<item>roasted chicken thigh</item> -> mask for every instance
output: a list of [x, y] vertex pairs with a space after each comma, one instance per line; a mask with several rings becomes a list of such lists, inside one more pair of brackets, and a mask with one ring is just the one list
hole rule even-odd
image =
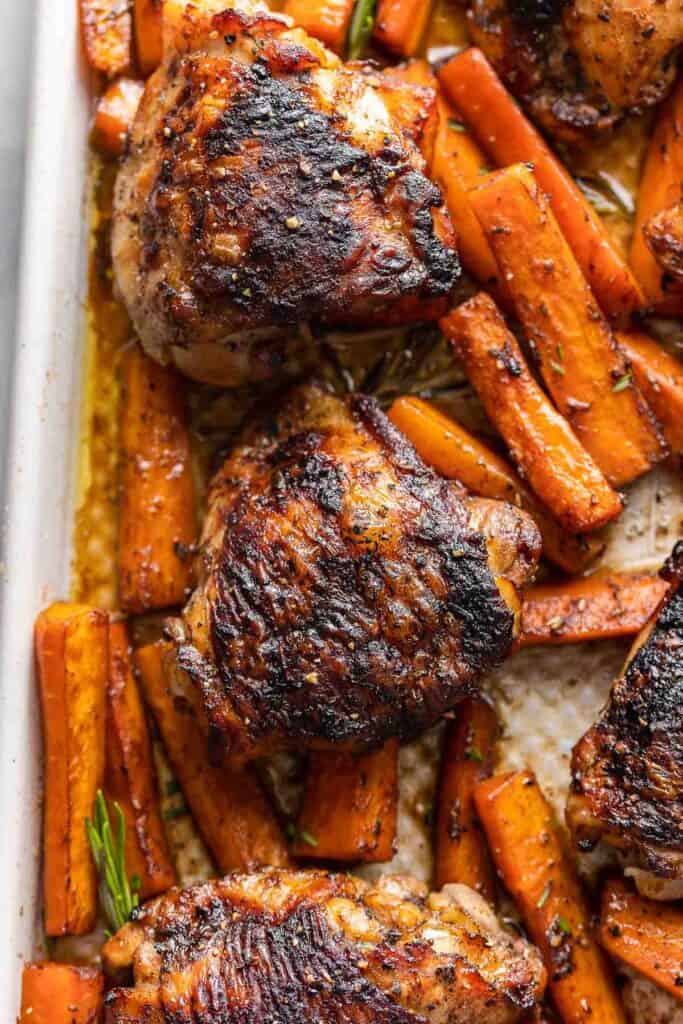
[[470, 24], [474, 41], [485, 51], [513, 93], [525, 103], [534, 118], [550, 133], [570, 141], [587, 132], [601, 131], [629, 112], [639, 112], [661, 101], [675, 80], [677, 52], [683, 41], [683, 8], [677, 0], [471, 0]]
[[299, 872], [271, 869], [252, 875], [237, 875], [172, 892], [148, 905], [103, 948], [104, 967], [120, 977], [133, 971], [134, 988], [115, 988], [106, 999], [108, 1024], [143, 1022], [238, 1024], [248, 1021], [285, 1024], [502, 1024], [521, 1020], [542, 995], [546, 976], [538, 953], [527, 942], [503, 932], [482, 896], [459, 884], [432, 895], [411, 878], [386, 876], [373, 888], [356, 878], [319, 871]]
[[683, 898], [683, 542], [679, 542], [664, 570], [672, 585], [655, 617], [638, 638], [621, 678], [615, 682], [608, 702], [596, 724], [584, 736], [574, 749], [572, 764], [573, 782], [568, 803], [568, 820], [578, 840], [592, 842], [601, 837], [624, 852], [640, 887], [650, 895], [668, 898]]
[[460, 270], [439, 189], [425, 176], [418, 129], [411, 113], [418, 104], [434, 106], [434, 91], [392, 82], [363, 64], [346, 65], [285, 18], [240, 0], [215, 14], [216, 2], [185, 6], [177, 2], [167, 4], [165, 60], [148, 83], [133, 127], [128, 154], [118, 175], [113, 226], [113, 263], [116, 282], [145, 350], [161, 362], [174, 362], [185, 373], [213, 384], [234, 385], [271, 375], [282, 359], [284, 342], [301, 324], [384, 325], [434, 318], [445, 311], [447, 298]]
[[528, 515], [503, 503], [475, 500], [425, 466], [408, 441], [392, 426], [373, 399], [357, 395], [342, 401], [316, 385], [296, 388], [276, 413], [267, 415], [246, 431], [215, 478], [210, 491], [199, 562], [200, 584], [185, 610], [183, 625], [175, 630], [179, 664], [195, 681], [212, 736], [220, 737], [231, 756], [253, 756], [281, 745], [344, 748], [370, 748], [393, 736], [407, 738], [435, 722], [440, 715], [476, 688], [480, 675], [504, 659], [514, 640], [518, 608], [515, 587], [531, 577], [539, 554], [539, 534]]

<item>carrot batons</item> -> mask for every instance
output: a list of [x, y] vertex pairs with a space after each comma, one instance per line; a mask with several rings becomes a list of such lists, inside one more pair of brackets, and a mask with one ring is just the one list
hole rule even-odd
[[233, 870], [251, 870], [262, 865], [287, 865], [289, 861], [287, 846], [265, 795], [254, 773], [249, 767], [212, 764], [207, 754], [207, 742], [186, 699], [173, 691], [167, 677], [165, 661], [171, 654], [171, 645], [160, 642], [137, 650], [135, 657], [145, 698], [153, 713], [170, 763], [198, 829], [219, 870], [224, 873]]
[[609, 953], [649, 978], [679, 1000], [683, 1001], [683, 911], [677, 907], [646, 899], [638, 895], [620, 879], [607, 882], [602, 895], [600, 942]]
[[679, 84], [660, 109], [654, 131], [651, 138], [638, 191], [637, 206], [630, 256], [630, 265], [643, 290], [647, 305], [659, 313], [683, 315], [683, 286], [666, 275], [649, 248], [643, 231], [651, 218], [680, 201], [683, 176], [683, 82]]
[[91, 815], [97, 791], [102, 786], [105, 762], [105, 707], [108, 666], [108, 619], [104, 612], [81, 605], [56, 602], [39, 615], [35, 626], [35, 648], [42, 707], [45, 766], [44, 841], [44, 891], [45, 931], [48, 936], [88, 933], [95, 926], [97, 906], [97, 879], [85, 828], [85, 818]]
[[144, 900], [165, 891], [176, 883], [176, 874], [170, 858], [160, 811], [156, 774], [145, 712], [133, 673], [127, 628], [125, 622], [112, 622], [109, 628], [109, 680], [107, 710], [107, 738], [105, 787], [108, 796], [120, 804], [126, 820], [126, 864], [129, 875], [140, 878], [140, 899]]
[[651, 407], [673, 454], [679, 457], [683, 456], [683, 365], [654, 340], [641, 332], [620, 332], [616, 335], [618, 344], [628, 359], [637, 385]]
[[631, 271], [612, 244], [603, 224], [576, 184], [508, 93], [490, 63], [478, 48], [470, 48], [451, 59], [439, 72], [441, 84], [485, 150], [499, 166], [517, 163], [532, 163], [538, 183], [549, 195], [553, 211], [577, 261], [604, 311], [612, 317], [626, 314], [643, 305], [643, 296]]
[[183, 603], [191, 582], [191, 547], [196, 537], [195, 499], [190, 461], [190, 447], [180, 381], [173, 371], [154, 362], [137, 347], [133, 347], [123, 356], [120, 435], [121, 439], [121, 500], [119, 534], [120, 602], [124, 610], [137, 613]]
[[101, 1020], [104, 992], [104, 981], [102, 971], [92, 967], [80, 967], [47, 961], [24, 964], [22, 976], [22, 998], [19, 1024], [96, 1024]]
[[132, 125], [144, 88], [143, 82], [128, 78], [120, 78], [109, 85], [98, 101], [91, 133], [91, 142], [104, 156], [116, 158], [122, 155], [125, 150], [128, 133]]
[[441, 762], [435, 831], [434, 865], [434, 888], [438, 889], [449, 883], [462, 883], [480, 892], [492, 904], [495, 898], [495, 881], [485, 841], [474, 808], [474, 788], [491, 773], [493, 749], [498, 735], [498, 722], [493, 708], [481, 698], [469, 698], [457, 706], [455, 721], [448, 725]]
[[614, 574], [607, 576], [596, 576], [565, 582], [534, 585], [525, 592], [522, 607], [522, 626], [520, 640], [522, 646], [549, 644], [553, 645], [586, 642], [591, 640], [614, 638], [637, 634], [651, 617], [669, 587], [659, 576]]
[[563, 526], [571, 532], [580, 533], [602, 526], [621, 512], [621, 502], [561, 415], [555, 410], [532, 376], [515, 338], [508, 329], [493, 300], [483, 292], [456, 308], [441, 321], [441, 327], [462, 360], [468, 377], [479, 395], [487, 413], [507, 443], [513, 460], [536, 494]]
[[458, 424], [425, 400], [405, 395], [394, 402], [389, 412], [389, 418], [411, 441], [423, 459], [442, 475], [459, 481], [472, 493], [489, 498], [504, 500], [523, 508], [531, 514], [540, 529], [545, 557], [569, 573], [577, 573], [597, 555], [599, 548], [594, 542], [568, 534], [547, 512], [506, 461]]
[[80, 0], [80, 8], [83, 42], [88, 63], [95, 70], [113, 78], [129, 71], [132, 63], [132, 19], [128, 3], [121, 0]]
[[373, 36], [374, 40], [393, 54], [404, 57], [413, 56], [417, 51], [426, 29], [432, 6], [431, 0], [378, 0]]
[[468, 192], [488, 169], [482, 152], [443, 98], [439, 97], [437, 104], [438, 122], [431, 169], [431, 176], [441, 188], [457, 238], [458, 249], [464, 265], [482, 285], [501, 289], [498, 266], [482, 228], [471, 207]]
[[296, 857], [363, 862], [385, 862], [393, 857], [396, 832], [398, 793], [398, 742], [391, 741], [378, 751], [357, 756], [350, 753], [311, 753], [305, 790], [296, 828], [296, 839], [292, 851]]
[[539, 360], [540, 371], [553, 401], [612, 485], [621, 486], [641, 475], [666, 454], [651, 413], [634, 384], [606, 320], [602, 317], [593, 296], [533, 173], [521, 164], [496, 173], [470, 192], [470, 199], [495, 256], [519, 318]]
[[344, 50], [351, 18], [356, 0], [286, 0], [283, 10], [299, 26], [304, 29], [311, 35], [320, 40], [339, 54]]
[[587, 1020], [608, 1024], [626, 1024], [626, 1018], [605, 958], [592, 936], [590, 914], [577, 877], [565, 854], [553, 814], [532, 773], [527, 771], [495, 777], [479, 784], [475, 791], [476, 807], [501, 879], [515, 900], [531, 938], [540, 949], [549, 974], [549, 985], [555, 1004], [565, 1024], [586, 1024]]
[[162, 16], [163, 0], [134, 0], [133, 8], [135, 47], [138, 68], [145, 78], [149, 75], [161, 64], [162, 54]]

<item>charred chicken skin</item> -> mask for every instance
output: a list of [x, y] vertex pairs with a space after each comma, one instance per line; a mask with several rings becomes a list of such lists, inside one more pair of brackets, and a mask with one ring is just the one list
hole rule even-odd
[[572, 766], [573, 784], [568, 803], [568, 820], [578, 840], [591, 842], [600, 837], [625, 852], [639, 885], [648, 895], [669, 898], [683, 898], [683, 542], [679, 542], [664, 570], [672, 585], [655, 617], [638, 638], [621, 678], [615, 683], [608, 702], [599, 719], [574, 748]]
[[294, 389], [276, 414], [262, 418], [245, 433], [211, 484], [199, 562], [200, 581], [176, 633], [178, 665], [195, 681], [211, 735], [221, 740], [231, 757], [251, 757], [282, 745], [361, 749], [376, 746], [393, 736], [407, 738], [433, 723], [460, 699], [474, 691], [480, 676], [503, 659], [513, 643], [518, 617], [517, 587], [532, 576], [540, 550], [537, 527], [525, 513], [503, 503], [475, 500], [425, 466], [408, 441], [392, 426], [373, 399], [357, 395], [341, 401], [315, 384]]
[[536, 121], [551, 134], [571, 142], [583, 134], [604, 130], [629, 112], [639, 112], [659, 102], [667, 94], [675, 79], [678, 50], [683, 42], [683, 8], [677, 0], [472, 0], [469, 14], [473, 38], [492, 61], [512, 92], [525, 104]]
[[217, 13], [215, 1], [201, 6], [166, 4], [166, 44], [164, 61], [148, 83], [133, 127], [128, 154], [118, 175], [113, 228], [113, 264], [117, 286], [145, 349], [157, 360], [174, 363], [189, 376], [226, 387], [270, 376], [281, 362], [285, 341], [303, 323], [330, 325], [383, 325], [435, 318], [444, 312], [459, 269], [450, 226], [438, 188], [425, 176], [419, 138], [437, 99], [432, 91], [390, 81], [363, 64], [346, 65], [284, 17], [242, 3]]
[[236, 875], [174, 891], [149, 904], [103, 947], [104, 967], [120, 977], [133, 971], [134, 987], [113, 989], [106, 999], [107, 1024], [146, 1022], [237, 1024], [250, 1020], [265, 1024], [428, 1024], [505, 1024], [521, 1020], [542, 995], [546, 975], [537, 951], [525, 941], [503, 932], [483, 897], [458, 884], [430, 897], [422, 886], [408, 877], [387, 876], [372, 888], [357, 878], [318, 871], [299, 872], [271, 869], [252, 875]]

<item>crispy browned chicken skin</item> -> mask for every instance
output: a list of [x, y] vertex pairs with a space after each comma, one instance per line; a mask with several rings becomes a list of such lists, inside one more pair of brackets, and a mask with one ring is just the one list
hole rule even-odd
[[539, 553], [539, 534], [531, 518], [505, 503], [476, 501], [426, 467], [408, 441], [392, 426], [373, 399], [356, 395], [344, 401], [315, 386], [296, 388], [277, 412], [249, 427], [212, 483], [202, 541], [199, 586], [185, 610], [177, 660], [196, 682], [211, 730], [234, 756], [251, 756], [281, 745], [368, 748], [396, 735], [406, 739], [436, 721], [441, 714], [475, 689], [480, 676], [508, 654], [515, 634], [517, 603], [515, 587], [532, 576]]
[[[217, 15], [195, 7], [178, 16], [178, 3], [169, 5], [166, 57], [148, 84], [133, 127], [129, 153], [118, 175], [113, 230], [113, 260], [116, 282], [144, 347], [156, 359], [175, 362], [186, 374], [216, 384], [231, 385], [269, 376], [281, 361], [285, 337], [305, 322], [348, 325], [387, 324], [434, 318], [443, 312], [460, 268], [439, 190], [427, 179], [412, 116], [416, 95], [428, 108], [436, 102], [433, 91], [390, 82], [364, 65], [346, 65], [287, 19], [237, 2]], [[408, 113], [406, 125], [393, 116], [404, 107]], [[409, 92], [412, 100], [402, 105], [399, 94]]]
[[[672, 898], [683, 896], [683, 542], [679, 542], [664, 570], [672, 585], [655, 617], [638, 638], [622, 676], [614, 685], [608, 702], [597, 722], [574, 748], [572, 764], [573, 781], [568, 803], [568, 820], [578, 840], [591, 843], [600, 837], [625, 852], [629, 864], [635, 864], [637, 883], [651, 895]], [[656, 879], [669, 880], [666, 884], [656, 884]]]
[[649, 220], [643, 227], [646, 242], [668, 279], [677, 284], [683, 283], [683, 202], [661, 211]]
[[390, 875], [371, 888], [357, 878], [318, 871], [300, 872], [273, 869], [250, 875], [237, 875], [175, 891], [148, 905], [103, 948], [104, 966], [120, 976], [133, 970], [135, 987], [111, 990], [106, 1001], [107, 1024], [201, 1024], [246, 1024], [466, 1024], [506, 1024], [520, 1020], [542, 995], [546, 976], [538, 953], [531, 945], [500, 930], [493, 913], [480, 896], [462, 885], [447, 886], [441, 894], [427, 895], [426, 889], [410, 878]]
[[683, 6], [679, 0], [470, 0], [470, 22], [474, 41], [486, 52], [513, 93], [525, 103], [533, 117], [550, 133], [570, 142], [586, 132], [603, 131], [628, 112], [639, 112], [659, 102], [668, 93], [676, 74], [678, 49], [683, 42]]

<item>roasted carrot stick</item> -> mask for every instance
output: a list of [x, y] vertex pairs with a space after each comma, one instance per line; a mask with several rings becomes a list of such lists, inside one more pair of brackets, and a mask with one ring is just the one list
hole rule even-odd
[[120, 602], [124, 610], [138, 613], [181, 603], [187, 595], [192, 573], [190, 549], [196, 538], [196, 517], [189, 444], [181, 382], [174, 372], [155, 363], [136, 346], [124, 355], [122, 367], [121, 438], [121, 501], [119, 534]]
[[677, 907], [646, 899], [636, 894], [624, 881], [615, 879], [606, 884], [602, 894], [600, 941], [608, 952], [655, 982], [677, 999], [683, 1001], [683, 911]]
[[479, 49], [471, 48], [454, 57], [440, 69], [439, 76], [442, 86], [483, 148], [499, 167], [520, 162], [532, 163], [538, 183], [549, 195], [553, 211], [582, 271], [606, 314], [613, 316], [627, 314], [643, 305], [643, 296], [634, 276], [611, 242], [603, 224], [576, 184], [508, 93], [493, 68]]
[[351, 18], [356, 0], [286, 0], [283, 11], [292, 18], [295, 24], [306, 30], [309, 34], [320, 40], [339, 54], [344, 50]]
[[22, 974], [22, 995], [20, 1024], [96, 1024], [101, 1020], [104, 994], [103, 972], [93, 967], [80, 967], [54, 962], [25, 963]]
[[498, 724], [495, 712], [487, 702], [478, 698], [464, 700], [457, 708], [455, 720], [447, 729], [441, 763], [435, 828], [434, 863], [434, 888], [439, 889], [447, 883], [463, 883], [477, 890], [492, 904], [495, 899], [495, 881], [486, 843], [476, 816], [473, 795], [475, 786], [491, 774], [493, 751], [498, 733]]
[[584, 1024], [588, 1019], [605, 1024], [625, 1024], [626, 1018], [605, 957], [592, 936], [590, 916], [579, 881], [565, 853], [553, 814], [532, 773], [525, 771], [495, 777], [479, 784], [475, 791], [475, 804], [501, 879], [515, 900], [531, 937], [540, 950], [549, 973], [549, 987], [564, 1024]]
[[130, 875], [140, 878], [140, 899], [144, 900], [165, 891], [176, 883], [176, 874], [170, 857], [160, 811], [158, 787], [151, 744], [144, 710], [132, 668], [131, 654], [126, 624], [121, 621], [109, 623], [109, 680], [107, 710], [107, 749], [105, 785], [108, 796], [120, 804], [126, 820], [126, 864]]
[[161, 63], [162, 55], [162, 14], [163, 0], [134, 0], [133, 10], [134, 24], [135, 49], [139, 71], [145, 77], [151, 74]]
[[84, 823], [91, 813], [97, 790], [102, 786], [105, 757], [105, 706], [108, 665], [107, 615], [103, 612], [81, 605], [56, 602], [39, 615], [35, 626], [35, 647], [41, 698], [45, 760], [44, 843], [44, 894], [45, 930], [47, 935], [85, 934], [94, 928], [96, 917], [96, 869], [91, 856]]
[[110, 84], [98, 101], [91, 132], [91, 142], [105, 157], [120, 157], [125, 150], [127, 137], [135, 116], [144, 87], [142, 82], [128, 78], [121, 78]]
[[390, 52], [403, 57], [410, 57], [415, 55], [425, 32], [432, 6], [431, 0], [378, 0], [373, 36], [375, 41]]
[[458, 424], [425, 400], [411, 396], [403, 396], [394, 402], [389, 412], [389, 418], [411, 441], [423, 459], [442, 475], [459, 481], [474, 494], [495, 499], [504, 500], [523, 508], [531, 514], [539, 528], [542, 536], [544, 556], [568, 573], [577, 573], [596, 557], [602, 545], [594, 538], [582, 538], [567, 533], [548, 513], [507, 462]]
[[285, 865], [289, 863], [287, 844], [256, 776], [250, 767], [213, 764], [208, 757], [207, 742], [185, 697], [175, 692], [170, 665], [172, 646], [162, 642], [137, 649], [135, 658], [144, 695], [157, 723], [168, 758], [198, 829], [220, 871], [250, 870], [260, 865]]
[[581, 445], [565, 420], [552, 406], [530, 373], [516, 339], [508, 329], [493, 300], [483, 292], [457, 308], [441, 321], [441, 327], [462, 360], [468, 377], [479, 395], [489, 417], [505, 439], [513, 460], [535, 493], [564, 527], [574, 533], [595, 529], [616, 517], [621, 510], [621, 499], [611, 488], [590, 456]]
[[683, 315], [683, 286], [665, 274], [647, 244], [644, 229], [653, 216], [680, 201], [683, 176], [683, 82], [679, 84], [660, 109], [654, 131], [650, 141], [638, 192], [637, 207], [630, 256], [630, 265], [642, 288], [648, 306], [660, 314]]
[[542, 377], [557, 407], [570, 423], [575, 433], [613, 486], [620, 486], [640, 476], [666, 454], [653, 417], [633, 382], [606, 320], [602, 317], [583, 275], [532, 172], [521, 164], [493, 174], [470, 193], [471, 201], [503, 275], [519, 318], [538, 358]]
[[635, 381], [653, 410], [673, 455], [680, 458], [683, 454], [683, 365], [654, 340], [641, 332], [617, 332], [617, 342], [629, 361]]
[[90, 66], [110, 78], [124, 74], [130, 70], [132, 63], [132, 20], [128, 3], [123, 0], [80, 0], [81, 27], [86, 57]]
[[668, 584], [658, 576], [617, 574], [612, 574], [556, 583], [540, 584], [529, 588], [524, 595], [522, 609], [522, 629], [520, 640], [522, 646], [546, 644], [555, 645], [634, 635], [639, 632], [650, 618], [667, 590]]
[[317, 858], [371, 863], [390, 860], [393, 855], [396, 832], [398, 793], [398, 742], [391, 741], [376, 752], [357, 756], [350, 753], [312, 753], [309, 760], [305, 792], [298, 818], [292, 851], [295, 856], [306, 859]]

